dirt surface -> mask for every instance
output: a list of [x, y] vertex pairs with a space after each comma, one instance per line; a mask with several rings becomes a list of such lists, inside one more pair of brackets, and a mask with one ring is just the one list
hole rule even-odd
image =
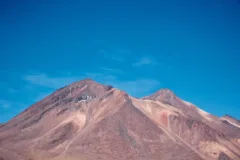
[[160, 90], [152, 95], [139, 99], [133, 98], [126, 93], [110, 86], [105, 86], [97, 83], [90, 79], [85, 79], [62, 88], [40, 101], [30, 107], [5, 124], [0, 125], [0, 160], [102, 160], [180, 160], [240, 160], [240, 134], [239, 121], [229, 116], [220, 118], [214, 116], [200, 109], [194, 105], [179, 98], [171, 91], [167, 89]]

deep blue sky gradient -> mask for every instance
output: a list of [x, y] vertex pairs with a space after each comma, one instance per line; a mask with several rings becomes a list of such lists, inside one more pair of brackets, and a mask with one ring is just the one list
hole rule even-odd
[[86, 77], [90, 77], [101, 83], [109, 83], [128, 92], [133, 96], [140, 97], [147, 95], [161, 88], [168, 88], [172, 90], [180, 97], [217, 116], [228, 114], [240, 119], [240, 63], [240, 4], [239, 0], [198, 0], [142, 1], [64, 1], [60, 0], [52, 1], [26, 1], [1, 0], [0, 5], [0, 52], [1, 56], [0, 71], [0, 122], [5, 122], [33, 103], [60, 87], [69, 83]]

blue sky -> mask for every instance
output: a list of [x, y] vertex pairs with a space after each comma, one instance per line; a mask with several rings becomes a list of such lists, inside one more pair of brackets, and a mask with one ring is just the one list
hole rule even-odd
[[88, 77], [92, 78], [103, 84], [109, 84], [126, 91], [133, 96], [140, 97], [150, 94], [162, 88], [169, 88], [180, 97], [217, 116], [228, 114], [240, 119], [240, 71], [240, 44], [240, 2], [236, 0], [199, 0], [142, 1], [81, 1], [44, 0], [40, 1], [24, 1], [2, 0], [0, 4], [0, 76], [0, 122], [5, 122], [22, 111], [30, 105], [52, 92], [56, 89], [72, 82]]

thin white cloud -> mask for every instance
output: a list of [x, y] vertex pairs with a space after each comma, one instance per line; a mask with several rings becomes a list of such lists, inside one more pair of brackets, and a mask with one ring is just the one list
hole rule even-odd
[[124, 72], [120, 69], [114, 68], [106, 68], [102, 67], [104, 68], [99, 68], [106, 73], [113, 73], [117, 74], [121, 74]]
[[139, 97], [147, 95], [153, 90], [159, 87], [160, 83], [159, 81], [152, 79], [139, 79], [137, 80], [123, 81], [115, 80], [117, 81], [108, 82], [111, 84], [115, 87], [125, 91], [130, 94], [130, 95]]
[[0, 100], [0, 108], [7, 109], [11, 107], [12, 105], [12, 103], [8, 101], [4, 100]]
[[124, 62], [124, 58], [122, 56], [121, 57], [119, 53], [115, 53], [117, 52], [115, 51], [111, 53], [109, 51], [102, 49], [100, 49], [100, 52], [105, 58], [113, 60], [119, 62]]
[[86, 76], [90, 78], [94, 79], [98, 77], [100, 77], [104, 74], [100, 73], [86, 73]]
[[7, 91], [8, 93], [13, 94], [18, 92], [19, 91], [13, 88], [8, 88]]
[[160, 87], [161, 83], [157, 80], [153, 79], [142, 78], [134, 80], [121, 80], [117, 77], [116, 76], [99, 73], [89, 73], [87, 74], [93, 76], [91, 77], [90, 77], [101, 83], [108, 85], [112, 85], [114, 87], [124, 91], [133, 96], [141, 97], [149, 94], [152, 93], [153, 90], [155, 90]]
[[111, 55], [111, 59], [119, 62], [124, 62], [124, 59], [120, 57], [115, 55]]
[[32, 84], [56, 89], [62, 87], [80, 79], [80, 77], [72, 77], [74, 76], [66, 77], [53, 77], [48, 75], [44, 73], [39, 73], [41, 74], [37, 74], [27, 75], [23, 77], [25, 81], [26, 81]]
[[35, 101], [39, 101], [43, 99], [52, 93], [53, 92], [48, 92], [44, 93], [40, 93], [35, 99]]
[[[116, 75], [109, 73], [115, 71], [113, 68], [113, 70], [105, 68], [107, 72], [87, 73], [83, 76], [79, 76], [55, 77], [42, 73], [43, 74], [28, 75], [23, 78], [30, 84], [28, 85], [36, 85], [50, 88], [55, 89], [57, 89], [64, 86], [72, 83], [73, 82], [78, 81], [84, 78], [91, 78], [103, 84], [110, 85], [121, 90], [123, 90], [130, 94], [130, 95], [139, 97], [142, 96], [149, 94], [154, 90], [160, 87], [160, 83], [158, 80], [146, 78], [139, 78], [135, 80], [127, 80], [125, 79], [123, 80], [115, 74]], [[49, 93], [41, 95], [38, 97], [36, 97], [36, 100], [39, 100], [46, 96]]]
[[133, 53], [129, 50], [124, 48], [119, 48], [114, 51], [118, 54], [125, 55]]
[[100, 49], [99, 52], [104, 55], [104, 56], [108, 54], [108, 52], [106, 50], [102, 49]]
[[143, 57], [141, 58], [137, 61], [132, 64], [134, 67], [139, 67], [145, 65], [156, 65], [159, 63], [153, 58], [155, 57]]
[[7, 81], [5, 82], [1, 82], [0, 80], [0, 86], [1, 90], [9, 94], [13, 94], [18, 92], [19, 90], [14, 88], [13, 89], [11, 85], [10, 87]]

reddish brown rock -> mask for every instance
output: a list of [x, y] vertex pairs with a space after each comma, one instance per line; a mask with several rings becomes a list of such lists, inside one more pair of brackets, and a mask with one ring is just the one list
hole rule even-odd
[[137, 99], [129, 96], [124, 92], [117, 89], [99, 84], [89, 79], [87, 79], [69, 85], [58, 90], [42, 100], [31, 106], [23, 112], [5, 124], [0, 126], [0, 160], [40, 160], [49, 159], [61, 160], [65, 159], [100, 160], [120, 160], [124, 159], [139, 160], [157, 160], [161, 159], [168, 160], [198, 160], [205, 159], [209, 160], [213, 159], [224, 160], [238, 160], [240, 156], [240, 134], [237, 122], [230, 118], [219, 118], [205, 112], [188, 102], [184, 101], [179, 98], [170, 90], [161, 90], [148, 97]]

